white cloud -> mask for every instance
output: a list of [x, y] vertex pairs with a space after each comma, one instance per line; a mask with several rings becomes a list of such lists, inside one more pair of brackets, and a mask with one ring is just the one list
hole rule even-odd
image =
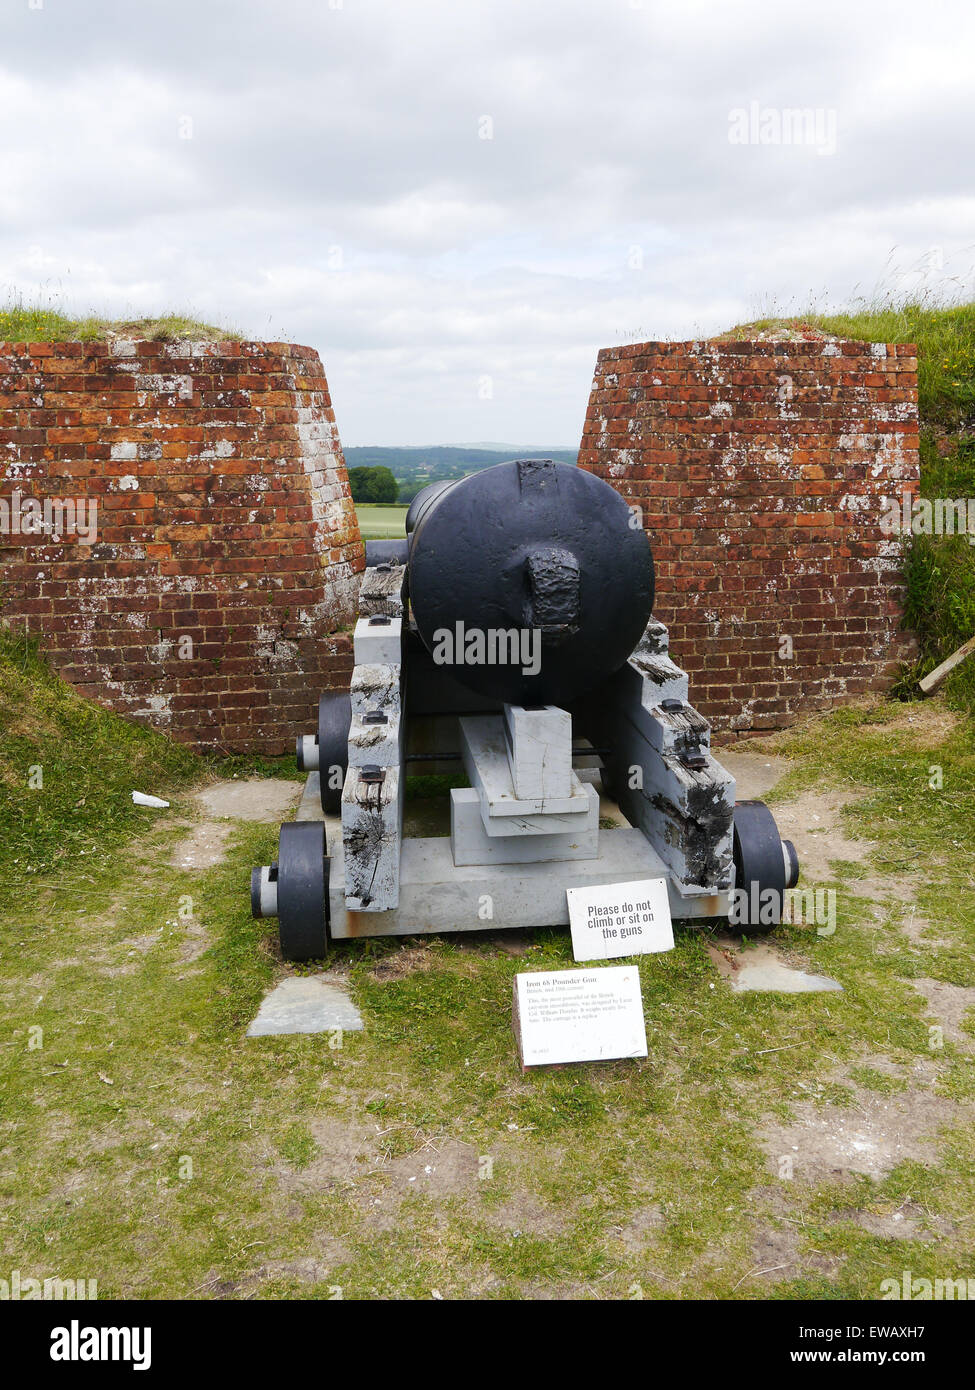
[[[0, 22], [0, 285], [59, 297], [69, 310], [140, 314], [183, 308], [257, 336], [290, 335], [322, 352], [346, 443], [485, 439], [570, 445], [578, 440], [597, 347], [629, 338], [704, 335], [775, 303], [786, 308], [868, 292], [882, 280], [903, 286], [957, 277], [971, 284], [973, 199], [968, 145], [975, 102], [968, 71], [975, 12], [964, 0], [910, 11], [882, 3], [653, 3], [649, 0], [346, 0], [334, 7], [323, 0], [192, 0], [47, 0], [39, 10], [8, 4]], [[836, 112], [836, 153], [821, 157], [813, 147], [728, 144], [729, 111], [756, 101], [764, 108], [807, 107]], [[491, 376], [492, 398], [477, 390]]]

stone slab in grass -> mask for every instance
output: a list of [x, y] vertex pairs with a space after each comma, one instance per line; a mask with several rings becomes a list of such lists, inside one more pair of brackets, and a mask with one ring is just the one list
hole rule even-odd
[[713, 752], [716, 759], [736, 780], [736, 800], [761, 799], [789, 771], [792, 765], [788, 759], [779, 756], [759, 754], [748, 750], [742, 750], [726, 747], [716, 747]]
[[715, 943], [708, 946], [708, 952], [723, 977], [727, 979], [733, 992], [770, 992], [793, 993], [842, 991], [843, 987], [839, 982], [829, 977], [809, 973], [786, 963], [770, 946], [760, 945], [739, 953], [730, 942], [716, 938]]
[[298, 801], [303, 789], [302, 784], [296, 780], [254, 777], [226, 780], [210, 784], [196, 794], [196, 799], [206, 814], [213, 819], [226, 818], [257, 822], [276, 822], [288, 817]]
[[247, 1030], [248, 1037], [324, 1032], [340, 1029], [347, 1031], [362, 1031], [364, 1025], [358, 1010], [341, 985], [318, 976], [288, 978], [279, 983], [265, 998], [256, 1017]]

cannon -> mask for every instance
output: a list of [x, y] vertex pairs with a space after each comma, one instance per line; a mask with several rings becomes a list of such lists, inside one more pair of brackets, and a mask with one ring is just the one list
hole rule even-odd
[[[711, 755], [709, 722], [688, 703], [688, 677], [670, 658], [666, 628], [652, 617], [655, 567], [640, 516], [606, 481], [572, 465], [536, 459], [514, 460], [420, 492], [407, 512], [403, 539], [367, 543], [349, 690], [321, 694], [316, 728], [297, 739], [297, 764], [309, 777], [298, 820], [281, 827], [277, 861], [253, 870], [250, 899], [255, 917], [278, 917], [282, 951], [289, 960], [321, 957], [331, 939], [568, 924], [566, 888], [665, 879], [673, 919], [698, 926], [724, 919], [749, 930], [765, 930], [781, 921], [785, 893], [798, 881], [798, 857], [761, 801], [735, 802], [735, 780]], [[406, 806], [408, 773], [452, 774], [442, 792], [442, 833], [412, 833]], [[601, 815], [600, 796], [614, 803], [615, 816]]]

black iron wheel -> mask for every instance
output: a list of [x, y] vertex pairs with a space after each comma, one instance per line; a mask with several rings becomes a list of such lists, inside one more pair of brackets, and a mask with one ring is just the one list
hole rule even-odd
[[280, 942], [283, 956], [289, 960], [317, 959], [324, 955], [328, 944], [328, 860], [326, 854], [325, 826], [320, 822], [293, 822], [281, 825], [277, 866], [277, 900]]
[[[262, 881], [264, 870], [260, 867], [256, 867], [252, 870], [251, 879], [251, 914], [254, 919], [261, 919], [265, 914], [262, 899]], [[278, 866], [276, 862], [270, 865], [268, 872], [270, 880], [276, 884]]]
[[328, 691], [322, 694], [319, 704], [318, 731], [320, 791], [322, 809], [328, 815], [340, 815], [343, 783], [348, 767], [348, 741], [352, 715], [350, 695], [345, 692]]
[[[798, 860], [791, 842], [783, 842], [771, 812], [763, 801], [736, 801], [733, 822], [733, 854], [735, 874], [735, 888], [729, 920], [733, 927], [755, 931], [767, 931], [781, 923], [785, 890], [794, 885], [798, 875]], [[787, 855], [790, 861], [788, 873], [786, 866]]]

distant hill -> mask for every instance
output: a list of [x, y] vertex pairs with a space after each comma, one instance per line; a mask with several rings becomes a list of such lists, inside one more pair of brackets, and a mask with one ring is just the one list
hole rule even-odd
[[364, 446], [345, 448], [347, 468], [384, 466], [390, 469], [399, 484], [399, 501], [408, 502], [424, 487], [433, 482], [457, 479], [516, 457], [552, 458], [557, 461], [575, 464], [579, 452], [575, 449], [527, 449], [523, 447], [502, 445], [489, 449], [472, 446], [394, 447], [390, 446]]

